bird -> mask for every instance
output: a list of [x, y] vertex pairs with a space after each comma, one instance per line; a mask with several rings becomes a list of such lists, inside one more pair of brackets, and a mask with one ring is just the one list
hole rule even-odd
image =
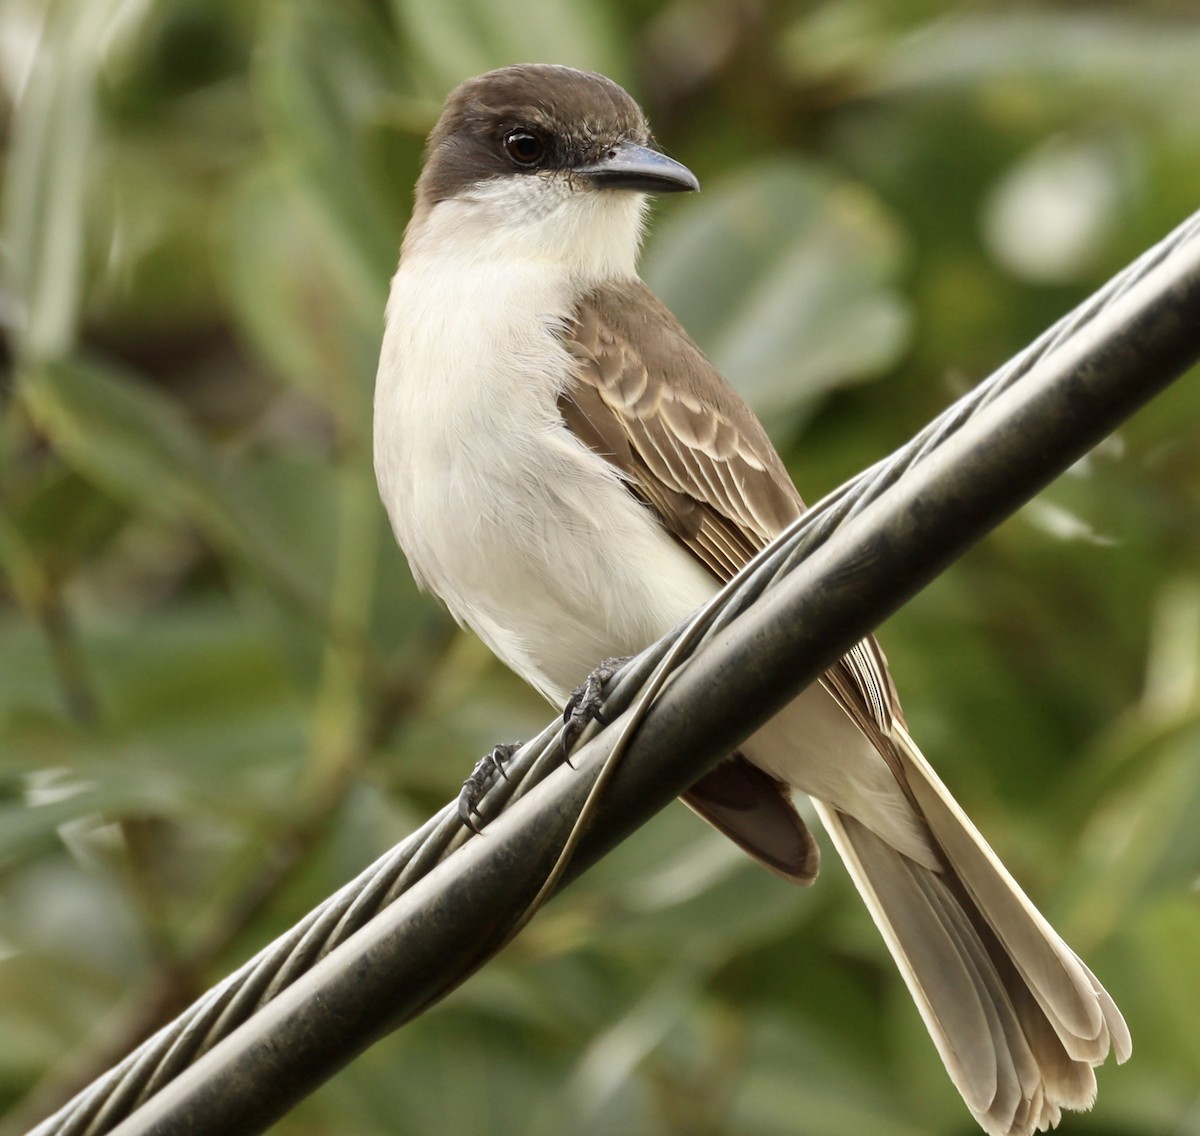
[[[560, 708], [602, 659], [635, 654], [677, 626], [805, 510], [800, 496], [758, 419], [638, 274], [638, 255], [651, 195], [697, 191], [695, 174], [660, 149], [637, 102], [618, 84], [599, 74], [553, 64], [520, 64], [470, 78], [452, 90], [430, 135], [387, 302], [375, 391], [374, 458], [379, 493], [414, 577], [509, 668]], [[992, 1136], [1022, 1136], [1057, 1125], [1063, 1109], [1088, 1109], [1097, 1095], [1094, 1065], [1131, 1055], [1130, 1031], [1110, 995], [1023, 892], [912, 741], [884, 655], [873, 637], [861, 642], [683, 796], [692, 809], [778, 876], [805, 885], [817, 878], [820, 849], [796, 805], [806, 794], [894, 958], [951, 1079], [977, 1123]]]

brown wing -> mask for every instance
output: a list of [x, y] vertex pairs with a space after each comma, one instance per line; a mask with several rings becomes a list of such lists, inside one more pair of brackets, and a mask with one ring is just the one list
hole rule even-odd
[[622, 470], [634, 492], [656, 511], [666, 528], [720, 579], [726, 579], [804, 510], [803, 502], [755, 416], [719, 375], [662, 304], [639, 280], [597, 289], [581, 303], [564, 342], [576, 360], [576, 381], [559, 399], [565, 418], [578, 435]]
[[[573, 382], [559, 397], [560, 412], [575, 435], [621, 470], [631, 492], [652, 509], [672, 536], [723, 583], [803, 511], [804, 505], [775, 450], [752, 412], [715, 370], [671, 314], [640, 280], [596, 288], [581, 301], [563, 340], [576, 362]], [[737, 754], [695, 785], [683, 799], [715, 826], [774, 871], [802, 882], [812, 882], [818, 867], [817, 847], [786, 796], [786, 789]], [[901, 714], [883, 654], [873, 638], [860, 643], [826, 674], [825, 684], [902, 777], [887, 730]]]

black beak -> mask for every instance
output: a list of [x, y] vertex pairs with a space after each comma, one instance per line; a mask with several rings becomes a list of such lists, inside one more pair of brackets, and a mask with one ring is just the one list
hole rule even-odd
[[651, 148], [624, 140], [597, 161], [576, 168], [574, 172], [586, 178], [595, 188], [633, 190], [650, 193], [697, 191], [700, 185], [694, 174], [680, 163]]

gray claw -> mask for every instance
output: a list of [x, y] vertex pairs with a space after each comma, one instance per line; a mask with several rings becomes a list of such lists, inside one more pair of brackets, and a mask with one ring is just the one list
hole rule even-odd
[[504, 764], [519, 747], [521, 743], [501, 743], [477, 762], [471, 773], [464, 781], [457, 800], [458, 815], [465, 826], [477, 835], [482, 831], [476, 823], [475, 817], [484, 817], [477, 806], [496, 773], [507, 780]]
[[562, 741], [563, 759], [570, 765], [569, 754], [589, 723], [594, 720], [603, 725], [608, 724], [603, 712], [603, 699], [604, 687], [627, 660], [626, 658], [609, 658], [602, 661], [568, 699], [563, 714], [564, 727]]

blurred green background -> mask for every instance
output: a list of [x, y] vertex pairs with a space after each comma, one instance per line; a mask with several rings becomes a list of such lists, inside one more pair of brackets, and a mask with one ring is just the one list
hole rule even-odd
[[[476, 756], [497, 740], [531, 736], [550, 712], [414, 588], [376, 498], [369, 449], [370, 398], [384, 302], [426, 131], [451, 85], [488, 67], [533, 59], [594, 67], [625, 83], [649, 110], [661, 143], [700, 175], [704, 193], [661, 203], [645, 252], [646, 276], [760, 411], [810, 500], [881, 456], [1200, 204], [1200, 12], [1195, 3], [950, 3], [945, 0], [520, 0], [4, 0], [0, 8], [0, 143], [4, 150], [1, 316], [7, 333], [0, 440], [0, 1064], [0, 1131], [14, 1134], [242, 960], [451, 796]], [[1136, 1042], [1130, 1065], [1103, 1069], [1096, 1112], [1066, 1120], [1064, 1133], [1200, 1134], [1200, 390], [1193, 378], [1174, 388], [896, 616], [882, 631], [915, 736], [1031, 894], [1103, 979], [1127, 1014]], [[674, 806], [544, 912], [502, 957], [426, 1017], [376, 1047], [279, 1125], [278, 1133], [642, 1133], [687, 1136], [913, 1136], [975, 1132], [836, 857], [811, 892], [788, 888]]]

